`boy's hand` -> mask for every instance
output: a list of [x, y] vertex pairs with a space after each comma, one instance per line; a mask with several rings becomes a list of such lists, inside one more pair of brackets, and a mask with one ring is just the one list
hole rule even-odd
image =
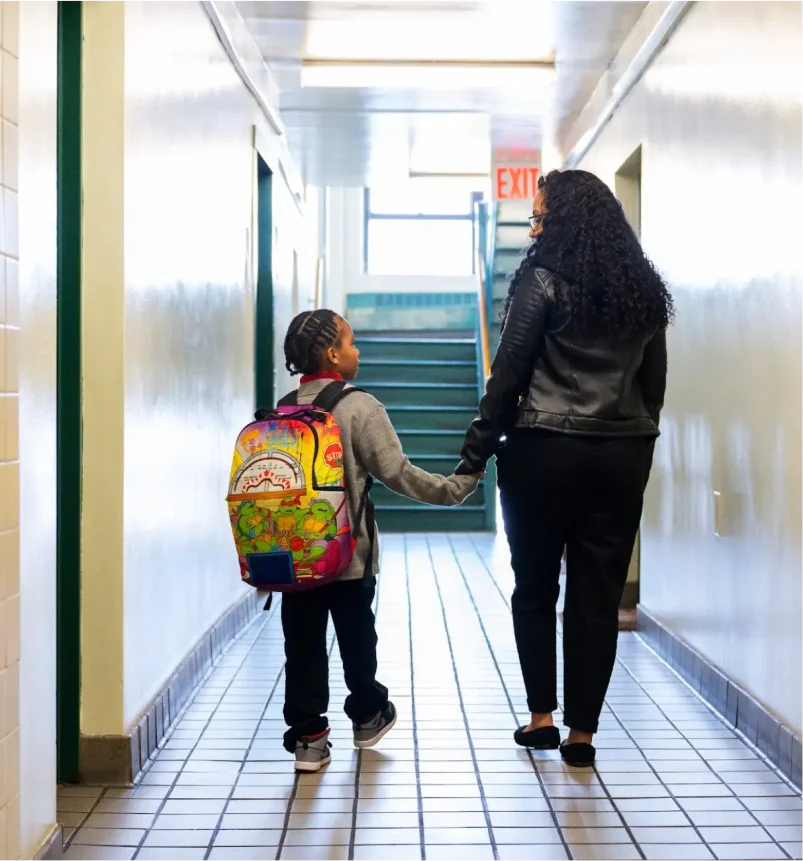
[[456, 495], [461, 503], [475, 491], [478, 485], [479, 481], [483, 474], [479, 473], [471, 475], [460, 475], [454, 474], [450, 476], [448, 480], [456, 486]]

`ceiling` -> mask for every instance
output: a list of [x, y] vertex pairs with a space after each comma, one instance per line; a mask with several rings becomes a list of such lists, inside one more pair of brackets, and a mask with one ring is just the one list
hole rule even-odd
[[[405, 178], [412, 172], [487, 172], [493, 150], [530, 150], [557, 146], [647, 4], [642, 2], [600, 2], [492, 0], [488, 2], [409, 0], [402, 2], [297, 2], [244, 0], [236, 4], [280, 87], [280, 114], [287, 128], [288, 142], [307, 183], [315, 185], [358, 186]], [[427, 81], [427, 86], [376, 85], [379, 71], [370, 61], [506, 64], [514, 64], [494, 88], [470, 85], [436, 89]], [[360, 62], [358, 87], [332, 87], [334, 62]], [[302, 65], [317, 61], [323, 85], [302, 86]]]

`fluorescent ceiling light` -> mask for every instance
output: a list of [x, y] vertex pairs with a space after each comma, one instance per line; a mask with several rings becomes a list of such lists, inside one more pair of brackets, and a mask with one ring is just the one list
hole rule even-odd
[[410, 170], [409, 175], [410, 180], [420, 179], [459, 180], [465, 180], [486, 179], [491, 175], [489, 170], [477, 172], [461, 172], [453, 170], [429, 171], [416, 171]]
[[519, 63], [419, 62], [356, 62], [304, 60], [301, 71], [301, 87], [308, 88], [443, 90], [525, 88], [529, 90], [552, 87], [554, 79], [554, 66], [550, 64]]
[[350, 4], [353, 8], [339, 21], [327, 12], [328, 3], [320, 4], [320, 17], [307, 22], [303, 55], [307, 58], [353, 60], [393, 60], [402, 57], [410, 61], [442, 60], [475, 62], [551, 60], [554, 56], [555, 38], [553, 3], [530, 0], [526, 3], [495, 0], [472, 10], [461, 8], [465, 4], [448, 4], [436, 11], [421, 7], [425, 4], [407, 2], [394, 9], [384, 9], [366, 4]]

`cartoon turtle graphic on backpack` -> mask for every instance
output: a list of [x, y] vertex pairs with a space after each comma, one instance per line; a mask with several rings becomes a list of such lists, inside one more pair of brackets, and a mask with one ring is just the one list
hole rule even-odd
[[299, 533], [302, 538], [309, 541], [328, 541], [335, 537], [337, 526], [335, 521], [336, 515], [334, 507], [328, 500], [318, 499], [310, 505], [308, 512], [302, 512], [299, 518]]
[[273, 522], [275, 526], [275, 541], [277, 546], [286, 551], [291, 550], [292, 539], [298, 535], [298, 527], [300, 516], [303, 512], [298, 506], [298, 500], [293, 498], [287, 498], [282, 501], [273, 515]]
[[252, 552], [266, 553], [271, 551], [276, 543], [273, 537], [274, 525], [267, 511], [258, 507], [255, 502], [248, 500], [240, 504], [237, 510], [236, 526], [240, 548], [250, 547]]

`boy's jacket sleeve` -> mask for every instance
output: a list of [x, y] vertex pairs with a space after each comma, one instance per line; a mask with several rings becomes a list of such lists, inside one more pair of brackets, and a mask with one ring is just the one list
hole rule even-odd
[[431, 474], [413, 465], [405, 455], [400, 441], [383, 406], [377, 403], [368, 414], [360, 431], [354, 435], [353, 445], [356, 453], [366, 470], [391, 490], [399, 494], [424, 503], [446, 506], [458, 505], [477, 488], [477, 478], [473, 476], [443, 476]]

